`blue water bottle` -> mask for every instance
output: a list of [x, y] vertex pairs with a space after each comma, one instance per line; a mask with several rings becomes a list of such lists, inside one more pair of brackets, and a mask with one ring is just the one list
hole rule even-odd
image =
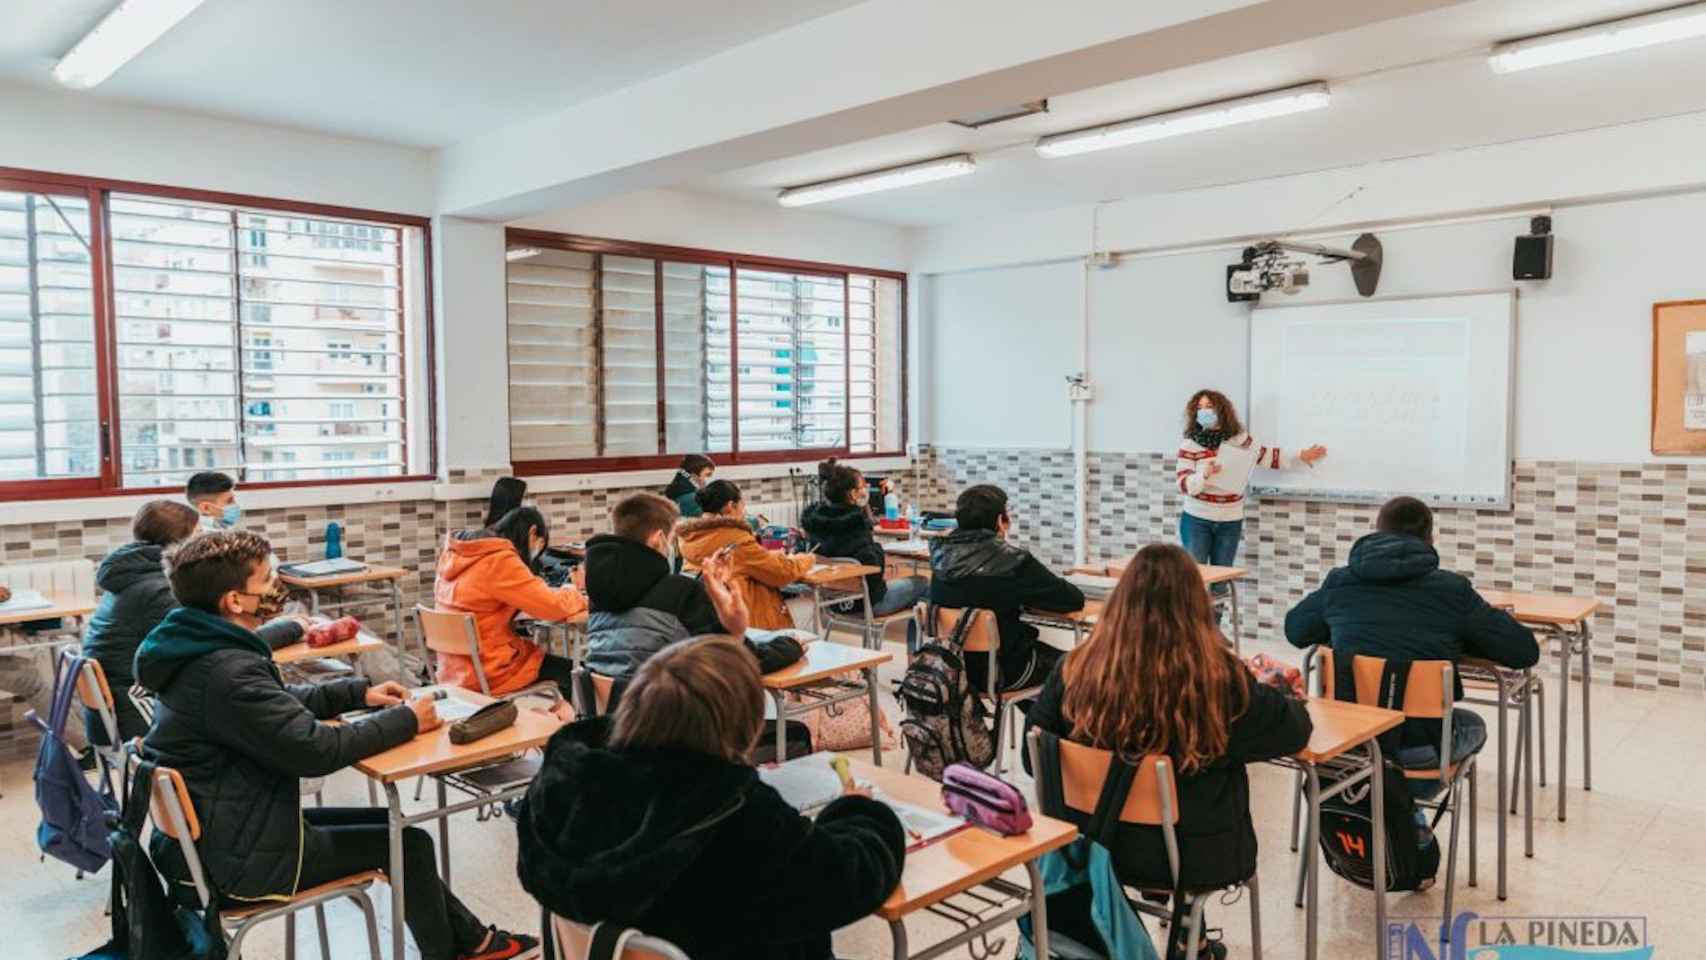
[[892, 486], [884, 498], [885, 519], [892, 521], [898, 520], [900, 513], [900, 499], [897, 491]]
[[340, 523], [332, 522], [327, 525], [325, 535], [325, 559], [336, 559], [343, 557], [342, 536], [342, 529]]

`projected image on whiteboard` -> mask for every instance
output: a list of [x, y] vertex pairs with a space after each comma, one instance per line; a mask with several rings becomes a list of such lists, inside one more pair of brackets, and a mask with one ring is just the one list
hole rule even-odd
[[1510, 367], [1513, 324], [1509, 294], [1261, 309], [1252, 315], [1252, 422], [1256, 436], [1289, 445], [1323, 443], [1331, 453], [1314, 469], [1267, 475], [1259, 492], [1372, 501], [1395, 493], [1412, 493], [1440, 501], [1495, 506], [1508, 498]]

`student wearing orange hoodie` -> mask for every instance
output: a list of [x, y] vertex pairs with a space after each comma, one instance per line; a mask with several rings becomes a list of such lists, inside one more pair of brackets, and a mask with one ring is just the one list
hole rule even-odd
[[[509, 694], [544, 680], [556, 682], [568, 697], [571, 684], [572, 661], [550, 654], [515, 631], [512, 621], [518, 612], [545, 621], [563, 621], [587, 611], [586, 597], [572, 586], [552, 589], [533, 570], [549, 543], [549, 528], [537, 508], [522, 507], [512, 510], [490, 528], [451, 534], [438, 561], [434, 596], [438, 609], [471, 613], [476, 617], [482, 671], [493, 695]], [[439, 655], [438, 682], [479, 690], [479, 680], [470, 657]]]
[[695, 574], [708, 559], [727, 548], [727, 567], [747, 603], [750, 627], [769, 630], [791, 628], [796, 626], [779, 589], [796, 581], [817, 563], [813, 554], [786, 555], [762, 547], [745, 518], [745, 505], [740, 489], [728, 480], [710, 481], [695, 494], [702, 516], [681, 521], [676, 530], [686, 573]]

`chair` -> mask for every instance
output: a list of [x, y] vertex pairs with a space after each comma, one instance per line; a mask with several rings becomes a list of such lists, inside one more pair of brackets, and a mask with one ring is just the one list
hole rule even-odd
[[[1418, 660], [1410, 663], [1403, 704], [1390, 706], [1401, 711], [1407, 719], [1440, 720], [1442, 728], [1438, 766], [1417, 769], [1401, 768], [1406, 780], [1437, 781], [1441, 792], [1432, 798], [1415, 800], [1418, 806], [1435, 809], [1440, 816], [1447, 812], [1453, 816], [1447, 858], [1443, 917], [1452, 918], [1459, 825], [1463, 815], [1462, 786], [1468, 783], [1469, 851], [1469, 886], [1477, 886], [1477, 836], [1478, 750], [1454, 764], [1452, 760], [1455, 664], [1445, 660]], [[1381, 705], [1382, 680], [1388, 660], [1382, 658], [1356, 655], [1352, 667], [1358, 704]], [[1317, 654], [1325, 697], [1334, 698], [1334, 653], [1325, 647]], [[1449, 923], [1442, 926], [1442, 942], [1449, 940]]]
[[[1114, 758], [1113, 753], [1058, 738], [1045, 738], [1041, 731], [1033, 729], [1027, 736], [1041, 814], [1076, 821], [1093, 818]], [[1173, 886], [1166, 888], [1136, 887], [1142, 893], [1171, 895], [1178, 886], [1182, 868], [1177, 829], [1182, 814], [1171, 761], [1165, 756], [1152, 755], [1141, 758], [1118, 815], [1118, 822], [1159, 828], [1162, 832]], [[1202, 915], [1207, 902], [1220, 890], [1216, 889], [1200, 891], [1181, 891], [1185, 902], [1179, 906], [1185, 916], [1186, 942], [1185, 957], [1196, 958], [1203, 931]], [[1250, 906], [1253, 958], [1261, 960], [1262, 950], [1259, 885], [1255, 873], [1231, 889], [1246, 888]], [[1171, 910], [1140, 896], [1132, 902], [1135, 909], [1165, 921], [1171, 920]], [[1051, 769], [1043, 763], [1045, 750], [1058, 750], [1059, 785], [1044, 782]], [[1056, 785], [1067, 810], [1050, 809]]]
[[577, 718], [589, 718], [601, 716], [607, 712], [615, 691], [616, 679], [595, 673], [584, 667], [576, 667], [572, 674], [573, 705]]
[[[588, 957], [594, 929], [548, 912], [548, 927], [552, 948], [547, 960], [581, 960]], [[686, 953], [670, 942], [632, 930], [624, 930], [615, 944], [615, 951], [607, 960], [691, 960]], [[596, 956], [593, 960], [605, 960]]]
[[139, 684], [133, 684], [126, 693], [133, 706], [144, 721], [151, 725], [154, 718], [156, 703], [153, 693]]
[[[381, 871], [365, 871], [297, 892], [285, 900], [272, 900], [218, 911], [221, 928], [227, 940], [230, 958], [240, 959], [244, 939], [258, 924], [275, 918], [286, 919], [286, 957], [293, 960], [295, 953], [294, 921], [297, 913], [312, 908], [317, 912], [322, 960], [330, 960], [328, 936], [322, 906], [330, 901], [349, 898], [364, 913], [371, 959], [381, 960], [377, 918], [367, 889], [375, 882], [386, 879]], [[210, 907], [210, 893], [197, 845], [201, 835], [200, 823], [183, 779], [176, 769], [156, 766], [150, 790], [150, 814], [156, 829], [178, 841], [199, 901], [204, 909]], [[140, 762], [135, 747], [127, 748], [127, 769], [133, 776]]]
[[[1035, 698], [1040, 692], [1042, 683], [1011, 690], [1000, 690], [999, 650], [1000, 646], [999, 627], [993, 612], [982, 609], [966, 610], [938, 607], [936, 621], [932, 626], [936, 637], [951, 636], [962, 615], [970, 614], [974, 619], [965, 634], [963, 648], [966, 653], [987, 653], [986, 689], [974, 692], [989, 704], [995, 719], [993, 735], [997, 751], [996, 774], [1005, 772], [1007, 750], [1003, 749], [1003, 729], [1008, 732], [1009, 748], [1016, 747], [1016, 737], [1020, 719], [1017, 715], [1019, 701]], [[928, 606], [920, 604], [926, 611]]]
[[[868, 583], [865, 577], [858, 577], [856, 589], [837, 589], [832, 585], [821, 588], [816, 604], [823, 634], [839, 629], [860, 635], [866, 649], [876, 650], [881, 648], [887, 628], [892, 624], [910, 622], [916, 620], [916, 610], [911, 608], [884, 615], [873, 615]], [[820, 558], [825, 565], [857, 565], [859, 561], [849, 558]]]
[[103, 780], [111, 787], [118, 771], [122, 768], [123, 748], [118, 729], [115, 700], [103, 668], [96, 659], [86, 658], [76, 680], [78, 696], [83, 706], [96, 714], [106, 734], [106, 746], [96, 744], [94, 736], [89, 737], [91, 749], [95, 752]]

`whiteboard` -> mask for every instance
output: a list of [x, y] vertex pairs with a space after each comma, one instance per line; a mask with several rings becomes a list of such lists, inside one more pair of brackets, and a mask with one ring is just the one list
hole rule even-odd
[[1312, 469], [1258, 472], [1250, 492], [1260, 496], [1376, 503], [1403, 493], [1435, 504], [1490, 509], [1510, 508], [1512, 370], [1514, 347], [1514, 294], [1497, 293], [1259, 308], [1252, 312], [1250, 343], [1250, 431], [1259, 443], [1281, 446], [1288, 454], [1313, 444], [1325, 445], [1330, 453]]

